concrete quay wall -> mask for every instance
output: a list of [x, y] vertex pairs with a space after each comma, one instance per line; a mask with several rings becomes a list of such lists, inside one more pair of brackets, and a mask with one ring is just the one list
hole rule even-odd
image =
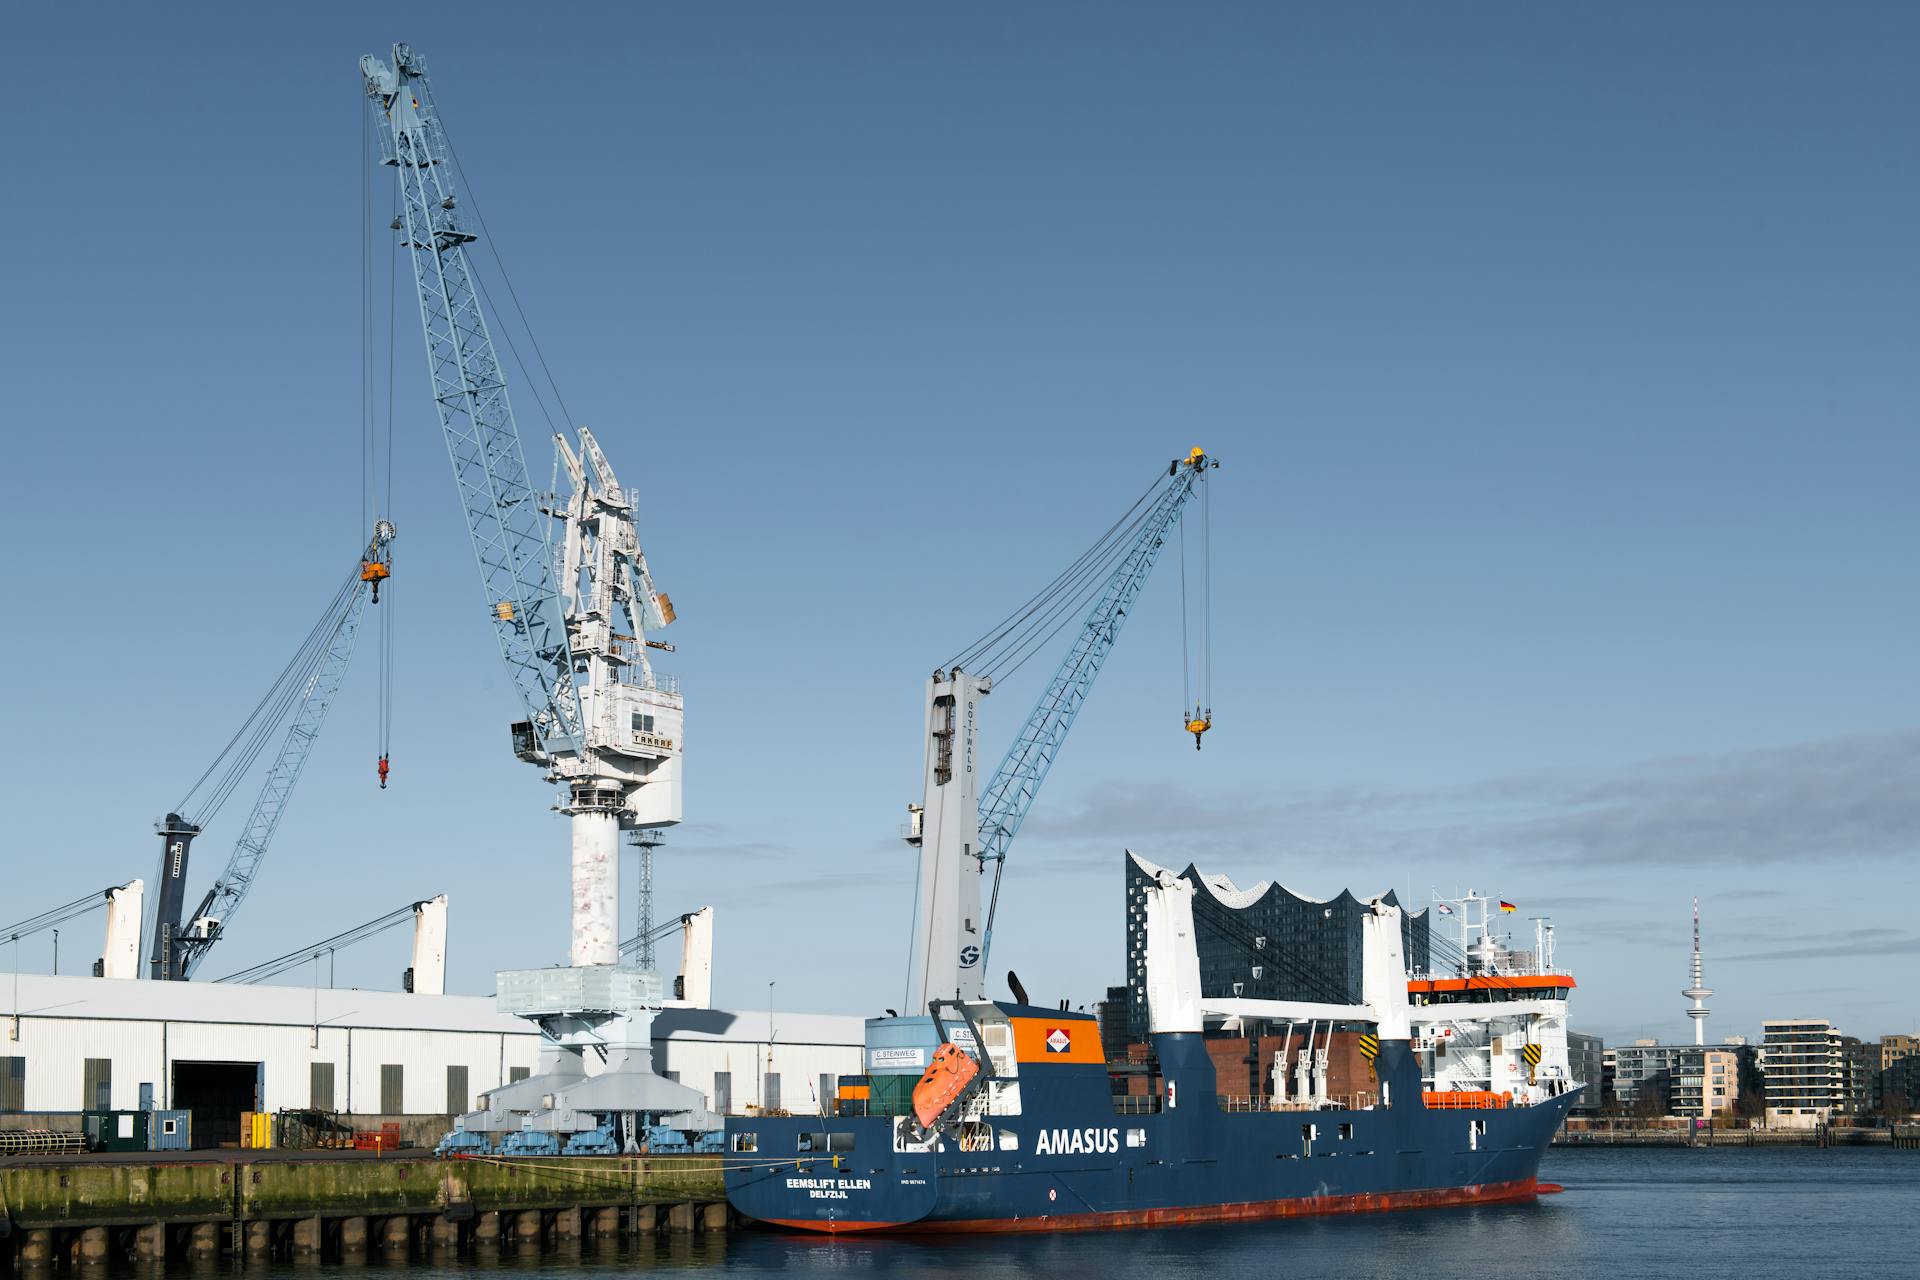
[[98, 1264], [117, 1259], [318, 1257], [409, 1256], [430, 1248], [458, 1249], [515, 1241], [531, 1244], [662, 1231], [725, 1230], [730, 1224], [718, 1156], [654, 1156], [613, 1159], [293, 1159], [96, 1162], [52, 1160], [0, 1164], [0, 1264], [20, 1268]]

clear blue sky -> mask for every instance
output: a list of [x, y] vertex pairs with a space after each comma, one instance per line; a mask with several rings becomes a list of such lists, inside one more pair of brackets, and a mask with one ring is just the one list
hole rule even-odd
[[[1016, 848], [996, 951], [1040, 998], [1090, 999], [1123, 975], [1121, 848], [1319, 893], [1478, 886], [1555, 917], [1581, 986], [1576, 1023], [1612, 1036], [1682, 1036], [1688, 896], [1704, 898], [1717, 1034], [1810, 1012], [1863, 1034], [1912, 1029], [1920, 791], [1915, 404], [1920, 12], [1903, 5], [1334, 6], [464, 5], [458, 13], [347, 5], [10, 9], [3, 47], [5, 516], [15, 603], [5, 640], [6, 919], [154, 869], [151, 829], [274, 673], [361, 542], [357, 442], [362, 53], [414, 41], [567, 403], [646, 493], [646, 549], [683, 615], [670, 634], [689, 701], [687, 819], [662, 856], [660, 910], [717, 905], [721, 1000], [858, 1012], [898, 1003], [913, 868], [894, 831], [918, 785], [920, 684], [928, 670], [1055, 571], [1173, 455], [1200, 443], [1227, 460], [1214, 491], [1217, 728], [1199, 755], [1180, 731], [1176, 584], [1155, 581]], [[438, 890], [452, 894], [454, 986], [565, 953], [565, 832], [536, 776], [506, 751], [513, 701], [485, 622], [403, 294], [396, 429], [398, 690], [392, 790], [375, 790], [372, 663], [354, 670], [252, 900], [208, 968], [223, 973]], [[404, 949], [392, 939], [341, 960], [343, 981], [392, 984]], [[1036, 689], [1024, 680], [989, 703], [988, 749], [1007, 741]], [[526, 393], [518, 398], [532, 469], [547, 474], [547, 427]], [[203, 841], [197, 890], [225, 857], [237, 811]], [[97, 947], [91, 923], [62, 939], [69, 972]]]

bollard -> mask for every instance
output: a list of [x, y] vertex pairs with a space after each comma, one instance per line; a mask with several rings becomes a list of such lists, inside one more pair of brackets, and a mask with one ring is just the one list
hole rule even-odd
[[725, 1233], [728, 1225], [728, 1205], [724, 1202], [715, 1202], [704, 1205], [702, 1214], [704, 1230], [711, 1233]]

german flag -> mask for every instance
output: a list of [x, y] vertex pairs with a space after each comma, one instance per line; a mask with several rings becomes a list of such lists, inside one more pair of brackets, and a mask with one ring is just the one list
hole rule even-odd
[[1504, 913], [1513, 913], [1517, 911], [1517, 906], [1510, 902], [1503, 900], [1499, 900], [1499, 910]]

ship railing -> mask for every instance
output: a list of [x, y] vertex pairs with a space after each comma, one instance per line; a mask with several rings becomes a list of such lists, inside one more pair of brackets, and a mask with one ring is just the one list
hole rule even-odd
[[1162, 1109], [1162, 1099], [1157, 1095], [1112, 1095], [1113, 1113], [1119, 1115], [1158, 1114]]
[[1268, 1095], [1216, 1095], [1220, 1110], [1232, 1113], [1283, 1112], [1313, 1111], [1335, 1109], [1355, 1110], [1370, 1109], [1377, 1103], [1376, 1095], [1367, 1091], [1327, 1096], [1324, 1100], [1308, 1101], [1291, 1099], [1283, 1100]]

